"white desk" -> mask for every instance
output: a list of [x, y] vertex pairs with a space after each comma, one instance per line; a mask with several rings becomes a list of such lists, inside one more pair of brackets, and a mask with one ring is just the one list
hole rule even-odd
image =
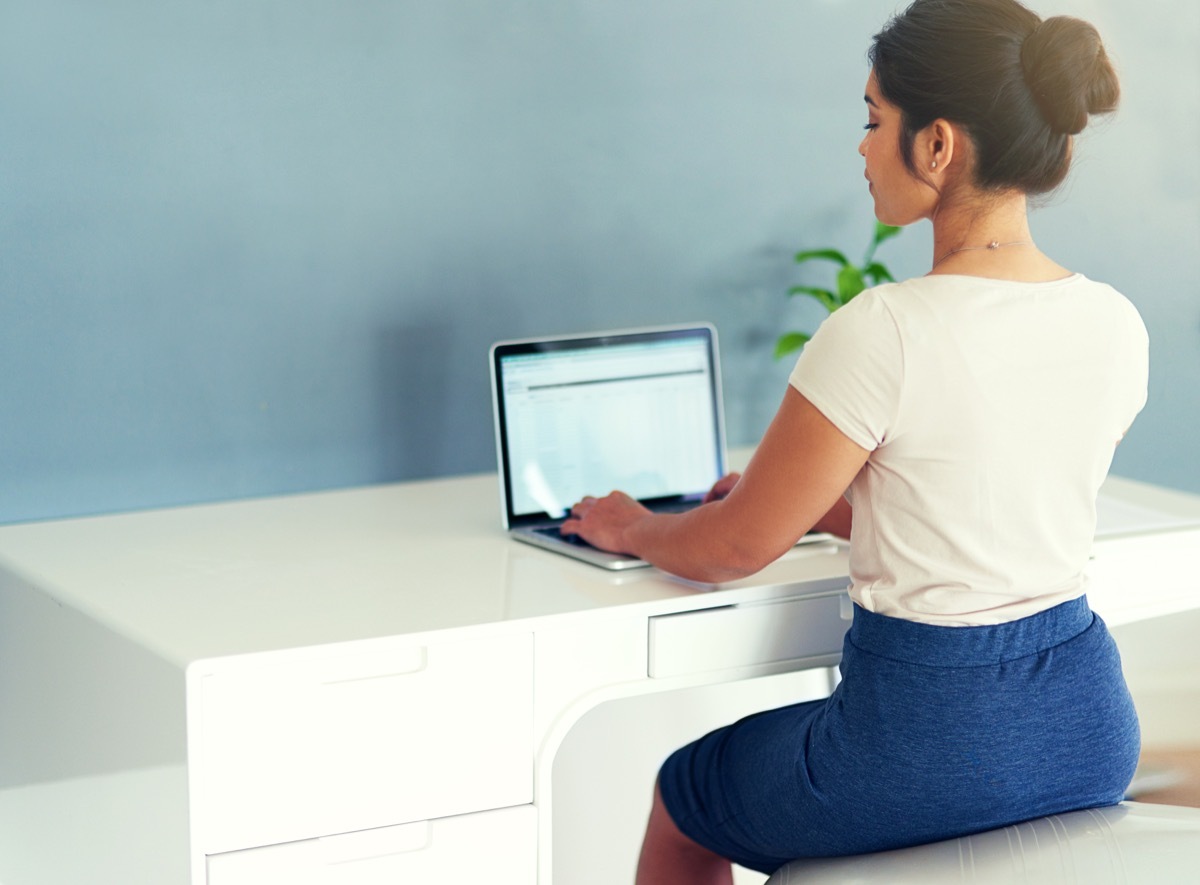
[[[262, 500], [0, 528], [0, 884], [83, 882], [157, 885], [332, 882], [549, 883], [551, 874], [551, 770], [556, 750], [578, 718], [607, 700], [836, 663], [846, 622], [845, 549], [835, 545], [795, 551], [752, 578], [716, 589], [689, 585], [650, 570], [615, 575], [513, 542], [499, 532], [494, 477], [488, 475]], [[1200, 576], [1193, 551], [1200, 540], [1200, 498], [1113, 478], [1108, 484], [1093, 570], [1092, 604], [1112, 624], [1200, 607]]]

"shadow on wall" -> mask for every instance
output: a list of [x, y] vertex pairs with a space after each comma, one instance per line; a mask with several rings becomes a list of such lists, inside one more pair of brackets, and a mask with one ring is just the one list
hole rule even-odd
[[495, 470], [494, 434], [487, 362], [487, 330], [466, 330], [461, 322], [438, 319], [382, 328], [376, 335], [377, 347], [375, 383], [379, 432], [375, 435], [376, 473], [380, 481], [409, 480]]
[[415, 323], [381, 329], [377, 335], [377, 367], [376, 384], [379, 425], [377, 440], [378, 475], [385, 480], [424, 478], [437, 475], [444, 467], [448, 425], [447, 414], [452, 405], [450, 360], [454, 342], [454, 327], [449, 321]]

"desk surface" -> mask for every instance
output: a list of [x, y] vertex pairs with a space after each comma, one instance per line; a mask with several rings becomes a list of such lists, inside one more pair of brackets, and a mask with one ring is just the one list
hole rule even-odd
[[[754, 577], [713, 590], [648, 569], [614, 574], [512, 541], [501, 531], [495, 476], [482, 475], [90, 518], [0, 527], [0, 571], [95, 619], [179, 666], [210, 657], [469, 627], [528, 618], [569, 617], [621, 605], [642, 604], [664, 612], [786, 595], [796, 583], [847, 575], [845, 545], [829, 544], [795, 550]], [[1140, 536], [1200, 530], [1200, 497], [1112, 477], [1102, 495], [1100, 545]], [[1187, 599], [1172, 599], [1169, 593], [1139, 600], [1138, 618], [1195, 607], [1191, 592]], [[1091, 601], [1112, 622], [1121, 621], [1121, 598], [1098, 588]]]

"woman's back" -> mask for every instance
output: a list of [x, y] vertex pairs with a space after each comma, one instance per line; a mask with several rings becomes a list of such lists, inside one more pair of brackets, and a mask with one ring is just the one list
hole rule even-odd
[[943, 274], [885, 286], [867, 292], [826, 321], [797, 364], [791, 383], [858, 444], [875, 451], [849, 492], [854, 509], [852, 568], [855, 600], [871, 611], [936, 624], [988, 624], [1023, 617], [1080, 595], [1095, 525], [1095, 498], [1118, 441], [1144, 402], [1147, 370], [1147, 334], [1133, 306], [1115, 290], [1077, 275], [1049, 283], [1022, 283]]

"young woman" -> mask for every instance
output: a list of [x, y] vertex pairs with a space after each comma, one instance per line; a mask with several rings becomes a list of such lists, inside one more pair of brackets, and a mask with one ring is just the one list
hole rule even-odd
[[1113, 641], [1086, 603], [1084, 570], [1094, 534], [1096, 497], [1117, 443], [1146, 401], [1148, 336], [1133, 306], [1115, 290], [1063, 268], [1036, 247], [1027, 220], [1027, 197], [1054, 189], [1068, 173], [1074, 134], [1118, 102], [1118, 83], [1095, 29], [1073, 18], [1040, 18], [1013, 0], [917, 0], [874, 38], [866, 87], [867, 133], [859, 147], [878, 219], [896, 226], [931, 219], [935, 245], [928, 276], [869, 290], [827, 319], [799, 358], [781, 407], [744, 474], [718, 483], [711, 504], [682, 516], [653, 516], [620, 492], [578, 502], [565, 528], [604, 548], [637, 554], [667, 571], [708, 582], [747, 576], [772, 561], [813, 526], [848, 534], [854, 618], [845, 640], [841, 682], [830, 699], [761, 713], [719, 730], [674, 753], [661, 769], [638, 871], [642, 884], [731, 882], [730, 860], [767, 873], [795, 857], [863, 853], [942, 839], [1052, 813], [1120, 802], [1138, 759], [1140, 732]]

